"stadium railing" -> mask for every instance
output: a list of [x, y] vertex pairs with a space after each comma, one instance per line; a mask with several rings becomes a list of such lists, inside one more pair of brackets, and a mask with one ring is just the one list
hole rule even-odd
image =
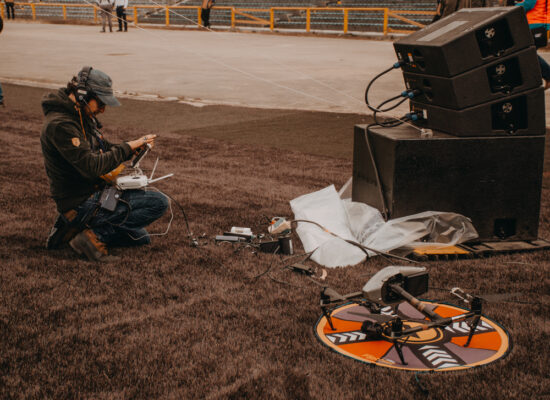
[[[385, 35], [389, 33], [409, 33], [426, 25], [435, 13], [427, 10], [401, 10], [384, 7], [283, 7], [257, 8], [242, 8], [222, 6], [212, 8], [219, 13], [220, 21], [227, 20], [230, 27], [237, 30], [239, 26], [262, 26], [271, 30], [292, 28], [310, 32], [314, 29], [319, 30], [336, 30], [346, 34], [352, 31], [380, 31]], [[172, 6], [160, 5], [134, 5], [127, 8], [128, 21], [136, 25], [154, 23], [168, 26], [194, 25], [201, 26], [200, 6]], [[99, 18], [97, 6], [91, 4], [57, 3], [42, 2], [38, 3], [17, 2], [16, 6], [20, 17], [34, 19], [91, 20], [97, 23]], [[0, 4], [0, 11], [3, 18], [5, 14], [5, 4]]]

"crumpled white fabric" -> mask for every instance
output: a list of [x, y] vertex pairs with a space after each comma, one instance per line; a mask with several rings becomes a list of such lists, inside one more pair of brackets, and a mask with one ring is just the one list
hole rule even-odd
[[[433, 245], [449, 246], [476, 238], [478, 234], [468, 218], [456, 213], [429, 211], [385, 222], [381, 214], [378, 210], [363, 203], [353, 202], [349, 199], [342, 200], [333, 185], [315, 192], [304, 195], [290, 201], [290, 205], [296, 220], [308, 220], [316, 222], [342, 238], [358, 242], [367, 247], [384, 252], [404, 247], [420, 247], [424, 245]], [[336, 267], [358, 264], [366, 258], [365, 252], [356, 246], [334, 236], [311, 223], [299, 222], [296, 231], [307, 253], [314, 250], [311, 259], [321, 265], [328, 267]], [[368, 251], [369, 256], [375, 256], [376, 252]]]

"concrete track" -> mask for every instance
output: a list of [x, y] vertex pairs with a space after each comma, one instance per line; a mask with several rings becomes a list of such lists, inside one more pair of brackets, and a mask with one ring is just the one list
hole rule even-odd
[[[396, 62], [391, 42], [385, 41], [242, 33], [130, 28], [128, 33], [100, 33], [97, 26], [59, 25], [8, 21], [0, 38], [0, 80], [16, 83], [27, 81], [36, 84], [56, 86], [64, 83], [84, 65], [91, 65], [108, 73], [113, 78], [115, 89], [119, 92], [144, 96], [177, 98], [189, 101], [266, 108], [280, 108], [357, 113], [364, 113], [366, 109], [363, 99], [365, 87], [372, 76]], [[377, 85], [372, 98], [382, 100], [403, 90], [401, 74], [396, 71]]]
[[[100, 33], [98, 26], [44, 24], [21, 21], [7, 21], [0, 37], [0, 81], [56, 87], [63, 84], [84, 65], [90, 65], [106, 72], [113, 78], [115, 90], [121, 95], [136, 96], [152, 99], [166, 98], [196, 104], [219, 104], [266, 108], [275, 108], [354, 113], [365, 113], [364, 90], [370, 79], [396, 61], [391, 41], [242, 33], [131, 28], [128, 33]], [[373, 88], [371, 98], [373, 102], [380, 102], [401, 92], [404, 87], [400, 72], [396, 70], [379, 80]], [[408, 110], [405, 104], [396, 110], [396, 115], [401, 115]]]

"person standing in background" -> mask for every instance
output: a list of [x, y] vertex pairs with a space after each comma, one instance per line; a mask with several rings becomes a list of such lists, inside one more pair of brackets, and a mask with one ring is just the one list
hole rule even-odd
[[113, 0], [98, 0], [98, 5], [100, 9], [100, 13], [102, 22], [102, 33], [105, 32], [106, 21], [108, 21], [109, 29], [110, 32], [112, 32], [112, 22], [111, 18], [113, 7]]
[[215, 2], [215, 0], [203, 0], [203, 2], [201, 8], [201, 18], [203, 27], [207, 28], [211, 25], [209, 21], [211, 8], [212, 8]]
[[10, 19], [10, 15], [11, 15], [11, 19], [15, 19], [14, 8], [14, 1], [12, 0], [5, 0], [6, 11], [7, 15], [7, 19]]
[[[544, 34], [543, 34], [547, 39], [547, 32], [549, 27], [548, 22], [550, 0], [525, 0], [514, 5], [523, 7], [526, 13], [527, 20], [529, 24], [529, 28], [533, 31], [538, 29], [543, 30]], [[550, 88], [550, 65], [539, 54], [538, 56], [539, 63], [541, 70], [542, 77], [544, 80], [544, 84], [545, 90]], [[544, 44], [546, 46], [546, 40]]]
[[124, 24], [124, 32], [127, 32], [127, 27], [126, 12], [125, 12], [128, 5], [128, 0], [115, 0], [116, 14], [118, 21], [119, 28], [116, 32], [121, 32]]
[[[0, 105], [1, 107], [5, 107], [5, 105], [3, 99], [3, 93], [1, 83], [0, 85]], [[3, 20], [0, 14], [0, 33], [2, 32], [3, 28]]]
[[3, 100], [3, 93], [1, 83], [0, 86], [0, 107], [5, 107], [5, 104]]
[[463, 8], [472, 8], [487, 7], [487, 0], [437, 0], [435, 15], [432, 21], [432, 23], [453, 13]]

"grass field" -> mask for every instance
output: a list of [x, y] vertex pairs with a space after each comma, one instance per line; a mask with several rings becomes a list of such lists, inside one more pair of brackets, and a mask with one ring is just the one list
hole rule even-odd
[[[284, 111], [233, 109], [227, 107], [197, 108], [169, 103], [147, 103], [125, 100], [119, 114], [110, 110], [104, 119], [106, 136], [116, 142], [149, 133], [162, 133], [155, 150], [161, 158], [156, 176], [174, 171], [175, 176], [157, 185], [184, 205], [194, 234], [206, 234], [198, 249], [189, 246], [185, 225], [177, 208], [170, 233], [139, 249], [114, 249], [124, 260], [116, 265], [100, 265], [83, 261], [69, 250], [46, 251], [43, 243], [55, 216], [43, 168], [39, 140], [42, 118], [37, 105], [43, 90], [5, 85], [7, 108], [0, 108], [1, 181], [0, 208], [0, 398], [64, 398], [273, 399], [517, 399], [550, 398], [549, 358], [550, 328], [550, 252], [501, 255], [484, 259], [427, 262], [432, 288], [425, 298], [452, 301], [448, 292], [437, 289], [459, 286], [475, 294], [508, 293], [512, 296], [500, 302], [487, 304], [484, 313], [504, 326], [510, 333], [514, 346], [508, 357], [491, 365], [465, 372], [419, 375], [371, 367], [343, 357], [320, 345], [312, 329], [320, 315], [318, 286], [282, 268], [286, 258], [216, 243], [211, 238], [234, 226], [251, 226], [255, 233], [266, 232], [265, 216], [290, 215], [289, 199], [334, 184], [339, 187], [350, 177], [352, 124], [366, 122], [362, 116]], [[328, 283], [341, 292], [356, 291], [379, 269], [389, 264], [385, 259], [375, 258], [358, 266], [328, 270]], [[550, 164], [546, 158], [540, 236], [550, 240]], [[168, 214], [152, 226], [152, 231], [163, 232], [169, 219]], [[151, 167], [155, 157], [151, 156], [144, 166]], [[271, 266], [271, 273], [256, 278]], [[417, 378], [428, 392], [421, 391]]]

